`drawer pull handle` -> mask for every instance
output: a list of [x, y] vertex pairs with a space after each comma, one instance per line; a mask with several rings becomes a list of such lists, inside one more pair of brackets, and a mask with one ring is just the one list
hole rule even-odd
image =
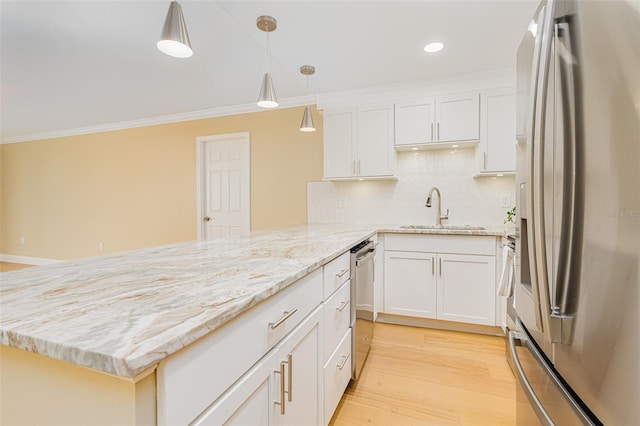
[[293, 375], [292, 364], [292, 354], [288, 354], [288, 357], [286, 362], [288, 365], [289, 374], [288, 375], [288, 401], [292, 403], [292, 394], [293, 380], [292, 373]]
[[339, 307], [336, 307], [336, 311], [340, 312], [343, 311], [348, 304], [350, 302], [346, 301], [342, 301]]
[[345, 269], [343, 269], [338, 273], [337, 272], [336, 277], [339, 278], [343, 277], [349, 270]]
[[350, 354], [346, 354], [348, 355], [342, 355], [342, 358], [341, 363], [337, 364], [336, 363], [336, 367], [340, 370], [342, 370], [344, 367], [346, 363], [350, 356]]
[[281, 362], [279, 370], [275, 370], [275, 374], [280, 374], [280, 402], [275, 401], [274, 404], [281, 406], [280, 412], [281, 416], [285, 414], [285, 362]]
[[269, 325], [272, 330], [277, 328], [278, 327], [297, 312], [297, 308], [292, 309], [294, 310], [288, 311], [284, 311], [284, 316], [279, 320], [275, 323], [269, 323]]

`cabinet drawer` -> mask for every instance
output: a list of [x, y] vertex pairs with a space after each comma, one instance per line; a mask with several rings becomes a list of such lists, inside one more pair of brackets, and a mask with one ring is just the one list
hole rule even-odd
[[324, 303], [324, 351], [323, 362], [332, 353], [350, 324], [350, 279]]
[[348, 251], [324, 266], [324, 289], [323, 298], [326, 299], [345, 282], [350, 278], [350, 252]]
[[491, 255], [495, 255], [496, 245], [496, 237], [490, 236], [439, 235], [417, 234], [403, 234], [389, 233], [385, 235], [385, 250], [427, 252], [466, 254]]
[[[317, 306], [322, 302], [322, 270], [318, 269], [270, 298], [262, 302], [193, 344], [160, 363], [157, 371], [158, 415], [158, 425], [187, 424], [208, 406], [299, 323]], [[276, 327], [271, 328], [285, 316], [284, 312], [292, 312], [294, 308], [298, 310]]]
[[338, 346], [324, 366], [324, 378], [325, 404], [324, 408], [325, 412], [325, 424], [329, 423], [342, 396], [351, 378], [351, 328], [349, 328], [343, 337]]

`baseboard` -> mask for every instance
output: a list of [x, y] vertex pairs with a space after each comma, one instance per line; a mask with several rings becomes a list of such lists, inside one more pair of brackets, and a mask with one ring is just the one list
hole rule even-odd
[[492, 326], [472, 324], [431, 319], [412, 317], [383, 313], [378, 313], [376, 321], [377, 322], [427, 328], [464, 332], [497, 336], [504, 337], [504, 331], [498, 326]]
[[4, 262], [13, 263], [25, 264], [30, 265], [45, 265], [63, 262], [64, 260], [45, 258], [33, 257], [16, 255], [4, 254], [0, 254], [0, 261]]

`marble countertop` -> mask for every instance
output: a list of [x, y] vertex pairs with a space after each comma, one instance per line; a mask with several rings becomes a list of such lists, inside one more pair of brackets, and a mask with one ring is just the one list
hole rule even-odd
[[502, 236], [504, 231], [496, 230], [406, 229], [397, 226], [302, 225], [277, 230], [254, 232], [245, 237], [212, 241], [195, 241], [78, 260], [2, 273], [0, 277], [0, 344], [22, 349], [122, 377], [132, 378], [225, 323], [343, 253], [354, 245], [378, 232]]
[[506, 228], [493, 227], [489, 228], [482, 227], [480, 230], [478, 227], [463, 225], [457, 226], [445, 225], [441, 228], [431, 227], [431, 225], [419, 225], [378, 225], [377, 229], [379, 233], [397, 233], [420, 234], [454, 235], [487, 236], [502, 237], [506, 237], [507, 233]]
[[252, 233], [245, 237], [224, 240], [188, 242], [2, 273], [0, 277], [0, 344], [22, 349], [115, 375], [132, 378], [265, 299], [328, 262], [361, 241], [375, 234], [376, 227], [345, 225], [308, 225]]

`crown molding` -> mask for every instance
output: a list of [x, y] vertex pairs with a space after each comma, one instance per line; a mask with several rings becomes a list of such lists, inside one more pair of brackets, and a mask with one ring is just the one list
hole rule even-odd
[[488, 71], [455, 75], [434, 79], [408, 82], [330, 93], [318, 94], [317, 105], [318, 110], [323, 110], [327, 108], [337, 108], [377, 103], [398, 101], [438, 95], [490, 89], [505, 87], [514, 87], [516, 83], [516, 68], [503, 68]]
[[[331, 92], [314, 96], [309, 96], [281, 99], [278, 109], [302, 106], [316, 103], [318, 110], [344, 106], [360, 105], [452, 93], [503, 87], [515, 86], [515, 68], [504, 68], [482, 72], [457, 75], [436, 79], [417, 81], [358, 89], [339, 92]], [[112, 131], [218, 117], [266, 111], [253, 103], [234, 106], [209, 109], [184, 113], [133, 120], [101, 125], [18, 136], [0, 138], [0, 144], [9, 144]]]
[[[235, 106], [209, 109], [184, 113], [153, 117], [145, 119], [126, 121], [108, 124], [40, 133], [19, 136], [0, 138], [0, 144], [10, 144], [80, 135], [113, 131], [188, 121], [211, 118], [234, 115], [267, 111], [263, 108], [258, 107], [255, 103]], [[314, 104], [317, 99], [313, 96], [288, 98], [280, 101], [279, 109], [302, 106], [309, 104]]]

